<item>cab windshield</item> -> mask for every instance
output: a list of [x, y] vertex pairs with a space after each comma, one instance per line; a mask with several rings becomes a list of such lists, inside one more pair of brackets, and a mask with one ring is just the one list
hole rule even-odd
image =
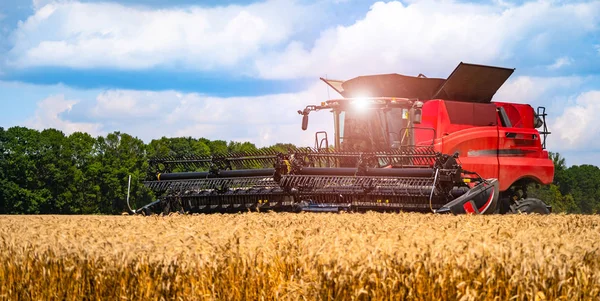
[[341, 149], [347, 151], [373, 151], [384, 150], [392, 148], [398, 148], [402, 145], [407, 145], [411, 144], [410, 132], [406, 129], [409, 127], [409, 110], [405, 108], [390, 108], [386, 109], [346, 110], [337, 111], [339, 140]]

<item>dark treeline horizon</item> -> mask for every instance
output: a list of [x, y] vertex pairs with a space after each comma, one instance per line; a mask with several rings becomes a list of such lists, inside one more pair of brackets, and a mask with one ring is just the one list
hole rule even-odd
[[[187, 137], [161, 138], [145, 143], [140, 139], [125, 133], [115, 132], [102, 136], [94, 137], [86, 133], [78, 132], [68, 135], [56, 129], [37, 130], [19, 126], [6, 129], [0, 127], [0, 214], [119, 214], [127, 210], [126, 202], [128, 177], [132, 175], [130, 202], [135, 209], [155, 200], [152, 193], [141, 184], [147, 177], [149, 171], [147, 159], [154, 156], [186, 154], [209, 155], [217, 153], [254, 151], [262, 149], [284, 149], [293, 145], [281, 144], [260, 148], [249, 142], [240, 142]], [[565, 160], [557, 153], [550, 153], [556, 168], [554, 183], [541, 187], [530, 187], [529, 197], [538, 197], [553, 207], [553, 212], [580, 213], [600, 213], [600, 169], [592, 164], [566, 167]]]

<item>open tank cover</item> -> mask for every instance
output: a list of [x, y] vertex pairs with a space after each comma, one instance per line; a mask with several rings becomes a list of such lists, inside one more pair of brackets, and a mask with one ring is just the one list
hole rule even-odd
[[336, 91], [346, 98], [359, 97], [392, 97], [418, 99], [422, 100], [439, 99], [472, 102], [490, 102], [497, 91], [512, 74], [515, 69], [481, 65], [471, 64], [461, 62], [454, 70], [447, 79], [439, 78], [429, 78], [422, 76], [409, 76], [398, 74], [385, 74], [361, 76], [344, 81], [320, 78]]

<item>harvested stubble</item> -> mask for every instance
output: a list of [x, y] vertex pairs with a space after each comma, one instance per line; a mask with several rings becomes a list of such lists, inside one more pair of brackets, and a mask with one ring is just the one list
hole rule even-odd
[[536, 216], [438, 216], [419, 214], [254, 214], [151, 217], [115, 216], [0, 216], [0, 299], [17, 300], [88, 300], [227, 299], [246, 300], [269, 299], [296, 299], [447, 300], [472, 299], [476, 300], [535, 299], [596, 299], [600, 297], [600, 216], [566, 215]]

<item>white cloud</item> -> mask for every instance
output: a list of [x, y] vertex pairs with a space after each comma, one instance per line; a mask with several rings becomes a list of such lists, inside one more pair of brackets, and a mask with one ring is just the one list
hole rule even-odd
[[9, 55], [10, 64], [17, 67], [40, 66], [63, 66], [77, 68], [104, 67], [122, 69], [134, 69], [154, 67], [170, 67], [208, 70], [223, 67], [233, 67], [257, 53], [264, 47], [272, 47], [289, 39], [291, 35], [311, 21], [306, 8], [289, 0], [268, 0], [267, 2], [251, 4], [246, 6], [232, 6], [208, 8], [195, 7], [160, 9], [137, 6], [126, 6], [114, 3], [83, 3], [72, 1], [53, 2], [45, 1], [34, 1], [35, 13], [17, 27], [13, 34], [14, 46]]
[[[324, 17], [325, 8], [334, 11], [336, 4], [321, 2], [311, 5], [295, 0], [269, 0], [259, 3], [208, 8], [195, 6], [173, 7], [165, 9], [101, 2], [94, 3], [70, 1], [34, 0], [35, 13], [19, 25], [12, 35], [13, 47], [8, 56], [8, 61], [18, 68], [34, 66], [57, 66], [79, 68], [143, 69], [155, 67], [241, 73], [266, 78], [290, 78], [323, 76], [346, 78], [367, 73], [397, 72], [415, 75], [421, 73], [431, 76], [446, 76], [459, 61], [487, 64], [501, 64], [511, 59], [531, 58], [537, 65], [556, 58], [551, 50], [563, 45], [588, 44], [589, 33], [597, 31], [600, 20], [600, 2], [576, 3], [543, 0], [518, 4], [497, 0], [485, 3], [466, 3], [456, 0], [435, 0], [376, 2], [363, 18], [350, 25], [324, 28], [317, 40], [304, 44], [298, 34]], [[561, 67], [569, 62], [565, 55], [550, 66]]]
[[68, 134], [75, 132], [86, 132], [92, 135], [102, 135], [101, 124], [97, 123], [73, 122], [64, 119], [61, 115], [63, 113], [68, 113], [78, 101], [65, 99], [64, 95], [54, 95], [56, 96], [51, 96], [39, 102], [33, 118], [26, 121], [25, 125], [29, 127], [41, 130], [48, 128], [52, 128], [60, 130]]
[[575, 99], [574, 105], [566, 107], [560, 116], [557, 117], [552, 124], [552, 134], [550, 140], [553, 146], [560, 150], [588, 149], [600, 149], [600, 119], [596, 116], [600, 109], [600, 91], [589, 91], [580, 94]]
[[96, 103], [91, 112], [93, 117], [104, 118], [113, 118], [111, 119], [122, 118], [155, 117], [166, 109], [167, 105], [171, 104], [177, 99], [177, 95], [170, 93], [147, 91], [109, 90], [100, 94], [96, 99]]
[[290, 42], [283, 53], [274, 52], [259, 60], [256, 65], [261, 76], [267, 78], [290, 78], [304, 76], [313, 77], [328, 73], [330, 77], [346, 78], [363, 74], [394, 72], [417, 75], [423, 73], [429, 76], [446, 76], [459, 61], [487, 64], [494, 64], [510, 58], [544, 54], [556, 43], [575, 40], [584, 37], [585, 33], [597, 30], [600, 12], [600, 2], [563, 4], [547, 1], [541, 1], [512, 6], [500, 5], [464, 3], [452, 1], [423, 0], [406, 5], [399, 2], [375, 3], [365, 17], [348, 26], [338, 26], [322, 32], [320, 37], [310, 48], [297, 41]]
[[494, 98], [495, 101], [499, 101], [521, 103], [526, 103], [534, 105], [549, 105], [548, 101], [556, 94], [563, 96], [565, 91], [573, 91], [580, 87], [587, 79], [577, 76], [553, 77], [543, 77], [519, 76], [510, 79], [500, 88]]
[[550, 70], [556, 70], [561, 68], [562, 67], [570, 65], [573, 61], [573, 59], [569, 57], [560, 57], [555, 60], [555, 62], [547, 67]]
[[120, 131], [129, 133], [148, 141], [155, 138], [181, 136], [204, 137], [210, 139], [249, 141], [259, 146], [266, 146], [281, 142], [287, 142], [302, 145], [313, 145], [315, 130], [326, 130], [332, 135], [333, 126], [331, 112], [312, 113], [308, 131], [301, 131], [301, 116], [296, 112], [308, 105], [317, 104], [326, 99], [325, 83], [318, 83], [304, 91], [297, 93], [278, 94], [252, 97], [233, 97], [223, 98], [206, 96], [194, 93], [182, 93], [175, 91], [167, 91], [155, 92], [151, 91], [109, 90], [99, 94], [91, 106], [89, 104], [73, 105], [74, 117], [78, 120], [91, 120], [95, 124], [102, 124], [105, 132]]

